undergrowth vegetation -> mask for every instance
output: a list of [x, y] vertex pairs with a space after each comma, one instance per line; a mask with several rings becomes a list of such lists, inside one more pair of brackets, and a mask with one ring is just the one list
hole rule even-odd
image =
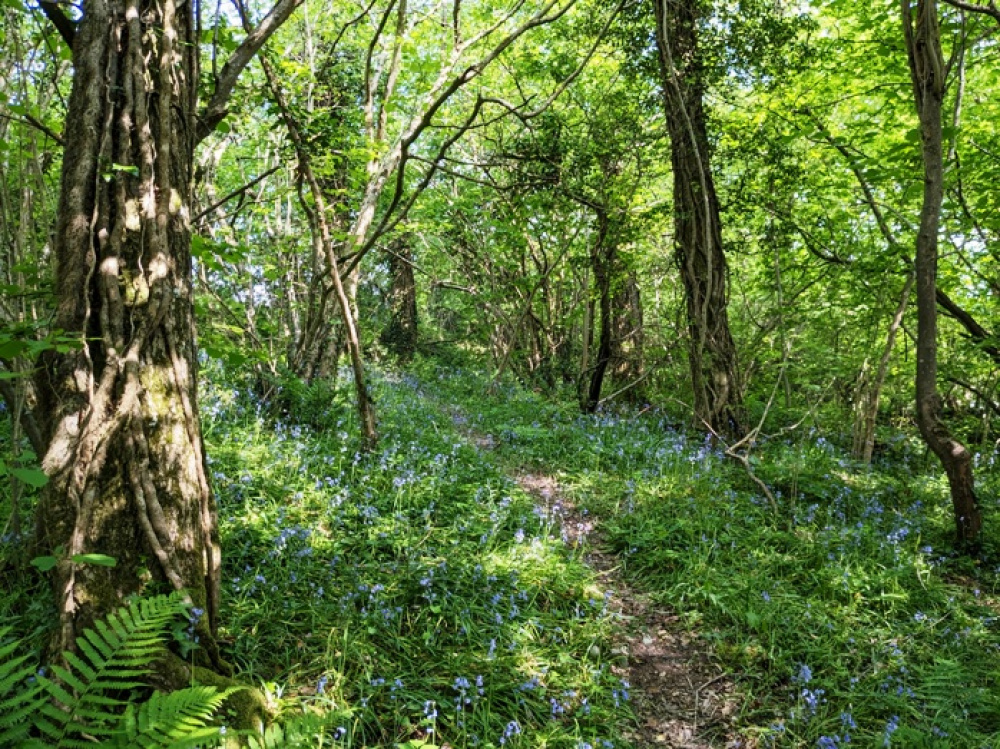
[[[683, 432], [667, 414], [647, 407], [586, 417], [513, 386], [484, 399], [484, 382], [454, 370], [434, 378], [442, 398], [462, 404], [476, 429], [494, 436], [501, 460], [553, 473], [580, 510], [602, 519], [606, 542], [620, 554], [630, 578], [684, 616], [691, 627], [712, 642], [719, 661], [737, 678], [744, 700], [741, 722], [747, 742], [771, 746], [835, 746], [972, 747], [1000, 745], [1000, 556], [992, 540], [975, 559], [953, 553], [953, 525], [945, 480], [928, 474], [935, 465], [904, 437], [891, 438], [888, 455], [870, 470], [852, 462], [836, 444], [838, 435], [823, 435], [807, 425], [787, 438], [762, 439], [751, 462], [757, 475], [771, 487], [780, 507], [777, 515], [744, 471], [708, 442]], [[995, 539], [998, 486], [997, 454], [992, 448], [976, 457], [988, 539]]]
[[[526, 469], [554, 476], [576, 510], [600, 521], [600, 542], [619, 555], [631, 583], [680, 615], [734, 677], [742, 707], [738, 725], [744, 746], [817, 746], [979, 747], [1000, 745], [1000, 557], [989, 543], [975, 559], [954, 555], [947, 489], [914, 443], [896, 437], [874, 470], [848, 461], [835, 436], [811, 428], [760, 441], [753, 452], [752, 469], [776, 494], [777, 514], [744, 471], [709, 441], [685, 432], [669, 413], [642, 406], [581, 417], [572, 401], [549, 401], [513, 383], [491, 385], [484, 374], [421, 363], [404, 374], [380, 373], [372, 386], [382, 417], [383, 442], [372, 455], [359, 451], [349, 384], [286, 387], [265, 406], [249, 389], [213, 374], [202, 401], [210, 470], [219, 506], [224, 565], [222, 639], [242, 680], [262, 688], [278, 720], [264, 746], [622, 747], [634, 717], [611, 640], [620, 623], [608, 607], [608, 595], [578, 549], [563, 542], [556, 501], [529, 497], [510, 477]], [[39, 587], [11, 585], [2, 609], [17, 636], [40, 652], [52, 616]], [[988, 539], [996, 538], [997, 454], [985, 451], [977, 459]], [[8, 538], [8, 559], [23, 549]]]
[[[628, 716], [622, 685], [602, 656], [614, 623], [592, 572], [562, 544], [553, 514], [535, 504], [481, 450], [463, 439], [452, 420], [425, 393], [415, 377], [384, 375], [373, 386], [382, 414], [380, 449], [366, 456], [358, 451], [349, 392], [322, 385], [282, 393], [279, 413], [266, 414], [248, 392], [219, 387], [209, 391], [204, 403], [211, 475], [217, 492], [224, 551], [225, 623], [233, 643], [232, 657], [245, 678], [262, 684], [274, 707], [288, 719], [303, 713], [323, 716], [323, 736], [344, 746], [407, 745], [595, 747], [615, 743], [616, 729]], [[316, 731], [302, 745], [316, 746]]]

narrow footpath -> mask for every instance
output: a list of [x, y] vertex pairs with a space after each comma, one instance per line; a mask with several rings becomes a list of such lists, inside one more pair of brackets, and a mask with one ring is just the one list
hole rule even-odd
[[[676, 614], [653, 603], [648, 593], [637, 590], [628, 583], [621, 571], [621, 561], [616, 554], [608, 552], [598, 523], [592, 518], [578, 511], [565, 496], [555, 476], [513, 469], [507, 473], [526, 492], [534, 497], [547, 516], [557, 519], [565, 544], [580, 549], [584, 562], [594, 570], [604, 589], [610, 592], [609, 606], [619, 623], [611, 654], [614, 673], [631, 686], [630, 697], [637, 724], [627, 736], [636, 746], [675, 749], [734, 749], [747, 746], [736, 736], [735, 721], [738, 716], [739, 700], [735, 685], [715, 662], [707, 643], [688, 633]], [[461, 426], [465, 438], [486, 453], [495, 449], [493, 438]], [[456, 425], [467, 423], [456, 406], [449, 406]]]

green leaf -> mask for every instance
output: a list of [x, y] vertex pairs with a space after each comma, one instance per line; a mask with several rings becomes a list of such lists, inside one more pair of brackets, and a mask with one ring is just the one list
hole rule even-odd
[[46, 572], [55, 567], [58, 562], [57, 558], [53, 556], [41, 556], [33, 558], [30, 562], [30, 564], [38, 569], [42, 572]]
[[85, 554], [80, 554], [72, 556], [72, 560], [77, 563], [93, 564], [98, 566], [113, 567], [117, 565], [117, 560], [111, 556], [94, 553], [89, 553]]
[[21, 340], [10, 339], [0, 342], [0, 359], [4, 359], [11, 360], [28, 348], [27, 343]]
[[48, 477], [44, 472], [39, 469], [19, 468], [14, 468], [9, 471], [13, 476], [22, 482], [31, 486], [38, 488], [45, 486], [48, 482]]

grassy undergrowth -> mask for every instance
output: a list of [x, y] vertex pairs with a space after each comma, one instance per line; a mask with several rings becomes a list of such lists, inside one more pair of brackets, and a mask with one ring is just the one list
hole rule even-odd
[[[218, 499], [224, 558], [224, 620], [232, 643], [232, 657], [244, 677], [263, 683], [274, 704], [289, 718], [303, 712], [321, 717], [327, 742], [343, 746], [406, 745], [595, 747], [617, 745], [616, 727], [628, 718], [621, 684], [602, 657], [613, 623], [591, 572], [563, 546], [550, 519], [485, 456], [460, 437], [453, 422], [423, 396], [415, 378], [377, 377], [373, 390], [380, 409], [382, 441], [374, 455], [358, 454], [349, 392], [319, 386], [282, 394], [287, 413], [276, 420], [258, 412], [250, 395], [227, 389], [212, 388], [204, 400], [205, 432]], [[319, 746], [317, 729], [306, 746]]]
[[462, 372], [439, 372], [434, 380], [438, 399], [461, 403], [477, 429], [495, 437], [502, 460], [529, 465], [556, 475], [579, 507], [603, 519], [606, 536], [634, 581], [683, 614], [692, 627], [711, 640], [719, 660], [735, 674], [745, 698], [741, 724], [748, 745], [836, 747], [840, 746], [959, 747], [1000, 746], [1000, 652], [997, 535], [997, 454], [977, 457], [980, 492], [987, 521], [985, 550], [978, 559], [952, 554], [953, 525], [944, 480], [921, 471], [925, 457], [904, 439], [892, 439], [892, 453], [873, 471], [854, 464], [820, 434], [801, 433], [796, 441], [774, 440], [761, 444], [755, 459], [755, 472], [775, 490], [781, 508], [778, 518], [739, 466], [726, 461], [712, 446], [677, 429], [664, 414], [578, 416], [570, 406], [552, 405], [511, 385], [486, 398], [483, 380]]
[[[412, 374], [376, 376], [373, 386], [381, 417], [382, 444], [373, 455], [358, 454], [350, 390], [321, 385], [281, 392], [282, 413], [264, 410], [249, 392], [211, 383], [201, 402], [225, 554], [223, 641], [244, 680], [263, 685], [276, 710], [302, 730], [282, 746], [622, 747], [621, 730], [631, 721], [626, 688], [604, 657], [615, 624], [593, 575], [560, 540], [556, 525], [504, 473], [525, 467], [555, 475], [578, 508], [601, 519], [605, 536], [635, 584], [682, 614], [737, 679], [744, 702], [739, 724], [746, 746], [1000, 747], [1000, 566], [996, 548], [999, 476], [995, 453], [977, 458], [988, 545], [977, 559], [954, 556], [946, 487], [911, 441], [896, 437], [881, 464], [871, 471], [852, 463], [820, 433], [763, 442], [755, 456], [755, 470], [779, 497], [778, 517], [745, 474], [699, 437], [684, 433], [670, 416], [653, 409], [582, 417], [571, 402], [553, 403], [508, 383], [488, 395], [484, 375], [421, 365]], [[18, 584], [0, 602], [0, 613], [23, 636], [42, 643], [52, 605], [37, 584]], [[481, 451], [462, 435], [475, 431], [496, 449]]]

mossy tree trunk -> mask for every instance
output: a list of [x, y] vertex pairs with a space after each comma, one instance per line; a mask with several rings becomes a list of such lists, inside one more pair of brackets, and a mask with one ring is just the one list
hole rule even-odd
[[736, 350], [728, 322], [728, 268], [722, 242], [720, 210], [710, 166], [710, 153], [703, 99], [705, 90], [704, 67], [698, 43], [699, 3], [676, 0], [653, 0], [666, 116], [672, 151], [675, 242], [676, 259], [685, 287], [689, 333], [689, 355], [696, 421], [717, 433], [733, 437], [742, 435], [740, 412], [741, 394], [737, 366]]
[[[196, 392], [197, 368], [190, 246], [190, 188], [194, 147], [223, 116], [237, 76], [263, 43], [302, 0], [281, 2], [236, 51], [217, 79], [215, 93], [200, 117], [197, 110], [199, 35], [192, 3], [181, 0], [86, 0], [80, 21], [63, 33], [73, 48], [74, 76], [65, 131], [66, 142], [55, 244], [57, 309], [53, 326], [80, 338], [80, 348], [46, 357], [38, 381], [47, 447], [42, 464], [49, 478], [37, 511], [39, 546], [58, 559], [52, 572], [60, 618], [57, 648], [70, 648], [77, 633], [119, 605], [125, 596], [155, 587], [184, 590], [202, 614], [197, 625], [206, 666], [225, 672], [214, 637], [218, 623], [220, 552], [215, 506], [206, 471]], [[113, 568], [80, 560], [84, 554], [103, 554], [117, 560]]]

